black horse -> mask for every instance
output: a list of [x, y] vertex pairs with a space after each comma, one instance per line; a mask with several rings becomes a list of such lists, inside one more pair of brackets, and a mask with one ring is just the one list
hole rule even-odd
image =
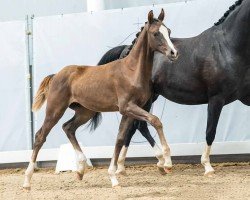
[[[211, 146], [215, 137], [218, 122], [223, 106], [239, 99], [244, 104], [250, 106], [250, 0], [238, 0], [229, 9], [219, 21], [212, 27], [195, 37], [189, 38], [173, 38], [172, 40], [179, 53], [179, 59], [175, 62], [169, 61], [163, 54], [155, 53], [154, 60], [154, 68], [152, 76], [153, 88], [155, 96], [160, 95], [174, 102], [189, 105], [208, 104], [208, 111], [206, 135], [206, 139], [207, 145], [201, 158], [201, 162], [205, 168], [205, 175], [209, 175], [214, 172], [209, 159]], [[146, 123], [141, 121], [135, 121], [132, 128], [128, 132], [126, 137], [123, 142], [123, 147], [118, 160], [118, 173], [125, 172], [124, 163], [127, 149], [132, 137], [137, 129], [144, 135], [154, 149], [158, 149], [157, 145], [150, 134]], [[131, 46], [119, 46], [108, 51], [99, 62], [99, 64], [104, 64], [125, 56], [129, 53]], [[154, 97], [144, 108], [149, 111], [151, 104], [156, 98]]]

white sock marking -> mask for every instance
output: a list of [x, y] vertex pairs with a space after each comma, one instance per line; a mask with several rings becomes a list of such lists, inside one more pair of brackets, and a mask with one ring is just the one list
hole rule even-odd
[[163, 168], [164, 167], [165, 159], [163, 158], [163, 154], [161, 148], [155, 143], [154, 147], [153, 148], [155, 155], [158, 160], [157, 166]]
[[204, 166], [205, 170], [205, 175], [209, 173], [210, 172], [214, 172], [214, 170], [211, 165], [210, 162], [210, 158], [209, 158], [211, 150], [211, 146], [206, 145], [206, 147], [202, 155], [201, 160], [201, 164]]
[[117, 162], [118, 166], [117, 173], [124, 171], [125, 171], [125, 160], [128, 148], [129, 147], [125, 147], [123, 144], [123, 146], [120, 153], [118, 160], [118, 164]]
[[168, 145], [166, 144], [167, 145], [163, 146], [163, 153], [165, 161], [164, 166], [164, 167], [168, 168], [172, 168], [172, 162], [170, 154], [170, 149]]
[[27, 187], [26, 188], [30, 187], [30, 181], [34, 171], [35, 165], [35, 163], [31, 161], [30, 162], [25, 172], [25, 178], [24, 182], [23, 187]]
[[114, 164], [114, 158], [112, 158], [108, 171], [109, 176], [112, 184], [112, 187], [119, 185], [119, 183], [117, 179], [115, 174], [116, 170], [116, 166]]
[[81, 174], [83, 174], [85, 170], [86, 164], [86, 160], [87, 160], [85, 155], [83, 154], [84, 153], [77, 150], [75, 150], [76, 155], [77, 167], [77, 171]]

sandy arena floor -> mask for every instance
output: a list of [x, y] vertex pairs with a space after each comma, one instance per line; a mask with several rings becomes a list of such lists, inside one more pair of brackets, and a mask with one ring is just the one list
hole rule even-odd
[[190, 200], [204, 200], [208, 199], [215, 200], [226, 200], [230, 199], [235, 200], [250, 200], [250, 163], [225, 163], [213, 165], [217, 173], [212, 178], [202, 177], [203, 169], [201, 165], [175, 165], [173, 173], [168, 175], [163, 176], [159, 174], [155, 166], [151, 165], [126, 167], [128, 176], [119, 176], [119, 180], [122, 188], [112, 189], [107, 173], [107, 168], [99, 168], [88, 169], [82, 181], [76, 180], [74, 173], [69, 172], [65, 172], [58, 175], [54, 174], [54, 169], [40, 169], [33, 175], [31, 191], [27, 192], [22, 189], [22, 185], [24, 176], [24, 170], [20, 169], [0, 170], [0, 200], [19, 199], [56, 199], [60, 200], [65, 199], [72, 199], [76, 200], [85, 199], [99, 199], [103, 200], [108, 199], [162, 199], [173, 200], [177, 199]]

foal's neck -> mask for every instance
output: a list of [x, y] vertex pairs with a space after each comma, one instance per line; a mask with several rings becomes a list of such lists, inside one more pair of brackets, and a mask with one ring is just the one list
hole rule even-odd
[[128, 66], [132, 71], [133, 69], [134, 73], [137, 77], [138, 81], [150, 81], [151, 79], [153, 63], [153, 57], [154, 53], [152, 49], [150, 47], [148, 43], [148, 37], [146, 29], [146, 27], [145, 27], [140, 34], [136, 43], [132, 49], [128, 56], [128, 62], [129, 62]]

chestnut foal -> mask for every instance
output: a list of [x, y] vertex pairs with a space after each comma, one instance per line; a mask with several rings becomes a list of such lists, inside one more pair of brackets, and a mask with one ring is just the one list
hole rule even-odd
[[[106, 64], [102, 66], [93, 67], [87, 66], [68, 66], [64, 68], [56, 74], [48, 76], [43, 80], [36, 95], [33, 107], [33, 111], [38, 110], [47, 98], [46, 116], [43, 124], [36, 134], [33, 153], [28, 167], [25, 173], [24, 188], [30, 189], [30, 181], [33, 173], [37, 155], [51, 129], [60, 119], [68, 107], [76, 111], [74, 117], [63, 125], [63, 129], [75, 150], [77, 159], [77, 173], [78, 179], [82, 179], [86, 165], [86, 157], [81, 149], [75, 136], [76, 129], [91, 119], [95, 118], [97, 112], [103, 112], [118, 111], [124, 116], [120, 125], [118, 138], [123, 138], [127, 128], [133, 118], [149, 122], [157, 130], [163, 149], [163, 156], [160, 150], [162, 161], [162, 167], [172, 168], [170, 154], [170, 150], [164, 135], [162, 125], [159, 119], [141, 108], [151, 96], [151, 76], [153, 61], [154, 51], [158, 51], [166, 55], [172, 59], [176, 57], [176, 51], [172, 43], [169, 38], [168, 29], [163, 25], [164, 11], [162, 11], [158, 19], [154, 19], [152, 10], [148, 14], [148, 22], [139, 37], [137, 42], [127, 57], [123, 59]], [[108, 172], [113, 186], [117, 186], [118, 182], [115, 175], [118, 157], [120, 150], [118, 144], [113, 157]]]

